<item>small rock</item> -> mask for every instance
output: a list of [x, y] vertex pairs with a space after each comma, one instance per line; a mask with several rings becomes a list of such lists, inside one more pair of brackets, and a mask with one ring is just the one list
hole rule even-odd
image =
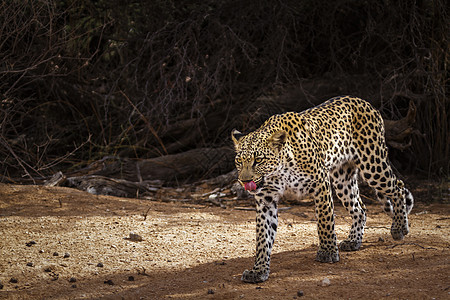
[[104, 282], [104, 283], [110, 285], [114, 285], [113, 281], [111, 280], [107, 280], [105, 281]]
[[138, 242], [143, 241], [143, 237], [138, 234], [131, 232], [130, 231], [129, 237], [125, 238], [126, 239], [131, 241]]
[[59, 256], [59, 253], [57, 252], [55, 252], [54, 251], [53, 256]]
[[302, 290], [298, 290], [300, 291], [297, 291], [297, 296], [300, 297], [304, 296], [304, 292]]
[[207, 294], [213, 294], [216, 292], [212, 289], [208, 289]]
[[211, 200], [217, 199], [219, 196], [218, 194], [211, 194], [211, 196], [210, 194], [208, 198]]
[[51, 280], [52, 281], [57, 281], [59, 278], [59, 274], [51, 273], [50, 276], [52, 277]]
[[69, 258], [70, 257], [70, 253], [66, 252], [63, 257], [65, 258]]
[[36, 242], [34, 241], [30, 241], [26, 243], [27, 248], [28, 247], [32, 247], [31, 246], [36, 244]]
[[40, 255], [41, 254], [45, 252], [42, 248], [41, 250], [39, 250]]
[[71, 277], [69, 280], [69, 282], [71, 282], [72, 283], [77, 281], [75, 277]]
[[135, 280], [134, 276], [129, 276], [128, 279], [128, 281], [134, 281]]
[[13, 277], [14, 278], [11, 278], [9, 282], [12, 283], [18, 283], [18, 279], [17, 279]]
[[97, 267], [102, 267], [100, 268], [104, 267], [103, 263], [99, 263], [98, 262]]
[[26, 266], [31, 267], [33, 267], [34, 264], [32, 262], [28, 262], [26, 265]]
[[321, 286], [327, 286], [331, 285], [330, 279], [328, 278], [324, 278], [321, 283]]

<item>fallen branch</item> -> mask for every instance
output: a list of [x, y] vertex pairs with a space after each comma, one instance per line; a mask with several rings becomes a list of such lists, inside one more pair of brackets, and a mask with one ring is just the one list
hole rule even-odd
[[416, 243], [399, 243], [401, 244], [396, 244], [385, 247], [388, 248], [392, 249], [398, 246], [408, 245], [412, 245], [417, 246], [423, 249], [439, 250], [437, 248], [431, 247], [425, 247]]
[[256, 208], [252, 207], [235, 207], [232, 209], [236, 210], [249, 211], [256, 211]]

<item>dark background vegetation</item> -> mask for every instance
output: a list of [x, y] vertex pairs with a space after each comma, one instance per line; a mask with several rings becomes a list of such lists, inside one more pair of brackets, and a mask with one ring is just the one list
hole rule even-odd
[[395, 164], [400, 171], [426, 177], [449, 176], [449, 146], [448, 53], [449, 18], [445, 1], [362, 1], [358, 0], [248, 1], [213, 0], [195, 1], [135, 1], [109, 0], [87, 1], [21, 1], [6, 0], [0, 3], [0, 182], [21, 182], [46, 178], [59, 170], [68, 171], [79, 169], [96, 160], [109, 156], [148, 158], [177, 153], [200, 147], [217, 147], [230, 145], [229, 133], [233, 127], [250, 131], [270, 114], [286, 109], [283, 103], [298, 99], [295, 105], [286, 108], [300, 110], [341, 94], [353, 94], [370, 100], [389, 119], [398, 119], [406, 114], [409, 101], [413, 101], [418, 109], [415, 126], [424, 135], [414, 135], [411, 147], [396, 155]]

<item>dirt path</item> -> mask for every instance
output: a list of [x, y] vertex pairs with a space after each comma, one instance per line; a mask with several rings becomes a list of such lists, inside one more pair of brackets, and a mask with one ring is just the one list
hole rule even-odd
[[[389, 234], [390, 221], [378, 206], [369, 206], [365, 243], [360, 251], [349, 253], [341, 252], [341, 261], [336, 264], [323, 264], [314, 261], [317, 244], [316, 226], [312, 207], [301, 205], [280, 212], [279, 230], [274, 248], [270, 277], [267, 282], [255, 285], [241, 283], [240, 277], [243, 270], [251, 267], [253, 261], [255, 228], [254, 221], [255, 212], [229, 208], [225, 209], [206, 205], [166, 203], [92, 195], [72, 189], [6, 185], [0, 184], [0, 278], [1, 284], [0, 299], [90, 299], [95, 298], [118, 299], [296, 299], [356, 298], [377, 299], [450, 299], [450, 206], [445, 204], [424, 206], [417, 204], [410, 216], [411, 231], [404, 241], [394, 242]], [[340, 206], [336, 205], [338, 239], [345, 239], [351, 220]], [[128, 240], [130, 232], [140, 235], [144, 241]], [[323, 287], [322, 283], [327, 277], [331, 284]]]

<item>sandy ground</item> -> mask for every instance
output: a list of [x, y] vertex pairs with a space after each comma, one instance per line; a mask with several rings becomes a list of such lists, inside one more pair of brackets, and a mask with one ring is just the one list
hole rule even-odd
[[[229, 202], [226, 209], [208, 204], [170, 203], [92, 195], [74, 189], [8, 185], [0, 184], [0, 298], [5, 299], [179, 299], [359, 299], [450, 299], [450, 204], [416, 205], [410, 216], [411, 232], [402, 242], [394, 242], [389, 233], [390, 221], [379, 206], [370, 205], [365, 239], [362, 249], [356, 252], [341, 252], [339, 264], [325, 264], [314, 261], [318, 241], [312, 205], [302, 204], [281, 211], [277, 237], [272, 258], [271, 275], [267, 282], [255, 285], [243, 283], [239, 280], [243, 270], [251, 267], [253, 261], [255, 233], [255, 212], [238, 208], [244, 204]], [[345, 239], [351, 220], [340, 205], [336, 204], [336, 228], [339, 240]], [[127, 239], [131, 232], [142, 236], [142, 241]], [[328, 279], [330, 284], [322, 284]]]

